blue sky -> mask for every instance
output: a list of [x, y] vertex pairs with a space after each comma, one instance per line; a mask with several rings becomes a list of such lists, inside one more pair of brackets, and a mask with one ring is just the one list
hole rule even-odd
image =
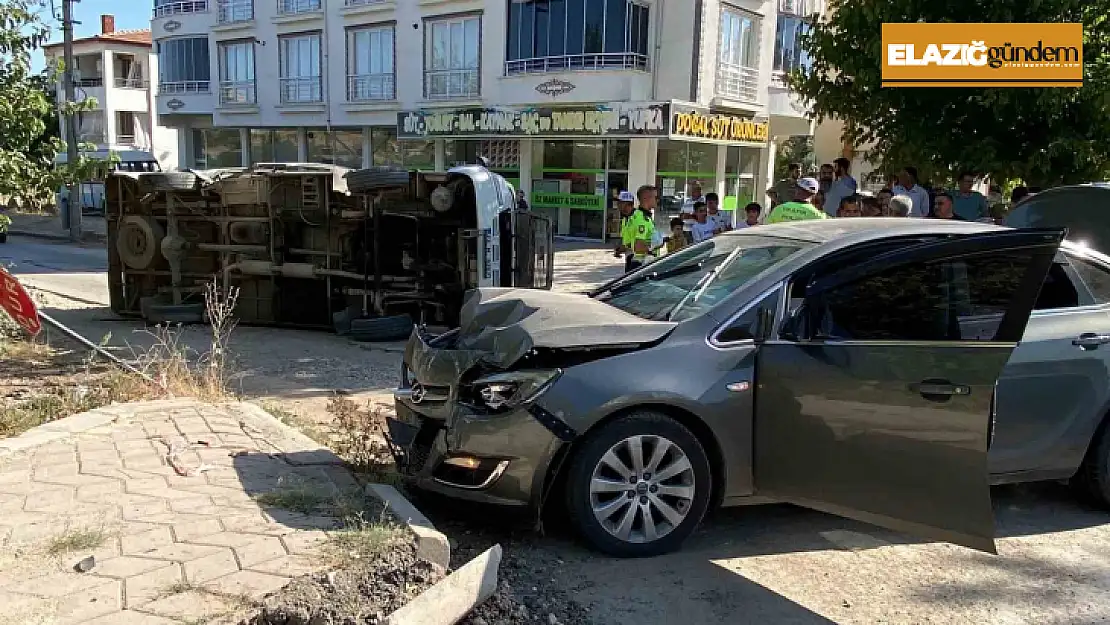
[[[100, 33], [100, 14], [111, 14], [115, 16], [115, 30], [149, 29], [150, 21], [153, 2], [140, 2], [132, 4], [118, 0], [82, 0], [73, 4], [74, 20], [81, 23], [75, 25], [75, 39]], [[43, 15], [51, 28], [50, 42], [61, 42], [62, 36], [60, 20], [50, 18], [49, 5]], [[37, 52], [33, 61], [34, 68], [39, 69], [45, 64], [42, 52]], [[61, 12], [61, 0], [53, 0], [59, 17]]]

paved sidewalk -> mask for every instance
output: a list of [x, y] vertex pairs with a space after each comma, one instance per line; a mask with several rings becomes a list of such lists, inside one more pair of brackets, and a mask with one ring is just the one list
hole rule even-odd
[[[9, 211], [5, 213], [13, 220], [10, 229], [12, 235], [28, 236], [49, 239], [68, 241], [69, 237], [68, 228], [60, 222], [60, 216]], [[103, 243], [106, 239], [106, 220], [100, 215], [84, 215], [82, 221], [82, 241], [88, 243]]]
[[[258, 598], [321, 566], [320, 546], [339, 519], [260, 506], [256, 499], [260, 493], [277, 492], [293, 483], [314, 493], [347, 491], [358, 485], [333, 454], [250, 404], [204, 405], [189, 399], [118, 405], [46, 424], [14, 439], [0, 439], [0, 624], [110, 625], [199, 623], [243, 608], [245, 598]], [[77, 573], [74, 565], [91, 554], [96, 564], [89, 572]]]

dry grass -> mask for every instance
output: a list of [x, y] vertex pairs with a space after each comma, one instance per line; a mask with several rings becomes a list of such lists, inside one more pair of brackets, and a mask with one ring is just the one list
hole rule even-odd
[[351, 469], [369, 481], [395, 484], [399, 482], [392, 456], [383, 438], [384, 419], [380, 408], [370, 404], [362, 406], [344, 397], [336, 396], [329, 403], [327, 409], [332, 416], [335, 433], [332, 438], [332, 445], [335, 452], [348, 463]]
[[68, 529], [60, 535], [53, 538], [46, 544], [45, 551], [49, 556], [63, 556], [75, 552], [92, 550], [101, 546], [109, 537], [109, 533], [102, 529], [95, 529], [83, 528], [81, 529]]
[[236, 290], [224, 294], [213, 282], [207, 287], [205, 295], [207, 316], [210, 321], [211, 337], [207, 351], [198, 355], [186, 347], [177, 326], [160, 326], [150, 332], [156, 338], [152, 347], [134, 352], [133, 363], [142, 375], [127, 372], [115, 365], [96, 360], [98, 356], [95, 352], [86, 353], [28, 338], [0, 312], [0, 379], [25, 378], [23, 385], [7, 383], [1, 390], [8, 391], [0, 396], [0, 437], [12, 436], [42, 424], [110, 404], [173, 397], [194, 397], [203, 401], [218, 402], [235, 397], [230, 387], [231, 366], [227, 347], [235, 326], [233, 314], [238, 294]]

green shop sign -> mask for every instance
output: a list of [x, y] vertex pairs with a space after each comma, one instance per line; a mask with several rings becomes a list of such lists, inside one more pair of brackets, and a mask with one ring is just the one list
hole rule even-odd
[[601, 211], [605, 209], [605, 196], [593, 194], [572, 194], [541, 192], [532, 192], [531, 197], [531, 206], [538, 208], [561, 208], [565, 207], [582, 210], [596, 210]]

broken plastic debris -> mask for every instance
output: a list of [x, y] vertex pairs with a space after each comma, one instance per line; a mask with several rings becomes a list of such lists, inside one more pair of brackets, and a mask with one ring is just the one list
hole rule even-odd
[[77, 562], [74, 566], [74, 570], [80, 573], [84, 573], [93, 569], [96, 564], [94, 556], [90, 555]]

